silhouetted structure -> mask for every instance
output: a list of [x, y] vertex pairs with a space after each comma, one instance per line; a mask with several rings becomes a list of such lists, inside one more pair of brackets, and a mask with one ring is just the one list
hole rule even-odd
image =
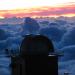
[[19, 56], [14, 56], [11, 58], [12, 64], [11, 62], [12, 70], [12, 75], [44, 75], [42, 74], [49, 75], [58, 75], [58, 55], [54, 53], [54, 48], [52, 43], [51, 40], [50, 41], [47, 37], [40, 35], [27, 35], [22, 42], [20, 49], [20, 53]]

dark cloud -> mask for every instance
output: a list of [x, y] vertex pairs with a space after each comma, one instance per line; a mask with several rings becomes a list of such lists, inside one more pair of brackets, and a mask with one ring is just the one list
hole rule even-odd
[[75, 45], [75, 27], [72, 27], [67, 33], [66, 32], [64, 36], [63, 36], [61, 41], [59, 45], [59, 48], [62, 48], [66, 46]]

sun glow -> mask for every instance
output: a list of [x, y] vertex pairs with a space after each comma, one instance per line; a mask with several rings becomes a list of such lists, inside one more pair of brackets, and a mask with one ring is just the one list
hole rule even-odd
[[71, 17], [75, 16], [75, 14], [66, 14], [61, 16], [70, 17]]
[[75, 0], [14, 0], [16, 1], [12, 0], [0, 0], [0, 10], [6, 10], [19, 9], [29, 8], [34, 7], [34, 8], [42, 6], [60, 6], [61, 4], [65, 4], [71, 2], [75, 2]]
[[2, 16], [0, 16], [0, 19], [4, 19], [4, 17]]
[[52, 16], [56, 17], [61, 16], [67, 16], [72, 17], [70, 16], [75, 16], [75, 0], [0, 0], [0, 18], [9, 17], [14, 17], [12, 16], [19, 17], [28, 17], [26, 16], [35, 17], [39, 16], [37, 17], [44, 16], [46, 17], [47, 16]]

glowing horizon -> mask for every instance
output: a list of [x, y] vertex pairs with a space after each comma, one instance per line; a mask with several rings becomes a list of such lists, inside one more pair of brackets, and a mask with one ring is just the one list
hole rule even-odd
[[32, 17], [39, 16], [56, 16], [54, 17], [59, 16], [69, 16], [67, 17], [75, 16], [75, 0], [61, 0], [63, 1], [59, 0], [14, 0], [16, 1], [12, 0], [0, 0], [0, 18], [11, 17], [15, 16], [18, 17], [24, 17], [28, 16]]

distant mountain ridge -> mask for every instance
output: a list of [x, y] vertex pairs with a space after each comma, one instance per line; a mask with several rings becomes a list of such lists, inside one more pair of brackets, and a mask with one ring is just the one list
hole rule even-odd
[[12, 17], [13, 18], [8, 18], [0, 19], [0, 24], [19, 24], [23, 23], [24, 18], [20, 18]]
[[[13, 17], [9, 18], [0, 18], [0, 24], [20, 24], [24, 23], [25, 17], [21, 18]], [[66, 17], [60, 16], [56, 18], [52, 17], [44, 17], [36, 18], [38, 17], [34, 18], [38, 21], [42, 21], [45, 20], [46, 21], [50, 21], [61, 20], [65, 20], [71, 22], [75, 22], [75, 17]]]

